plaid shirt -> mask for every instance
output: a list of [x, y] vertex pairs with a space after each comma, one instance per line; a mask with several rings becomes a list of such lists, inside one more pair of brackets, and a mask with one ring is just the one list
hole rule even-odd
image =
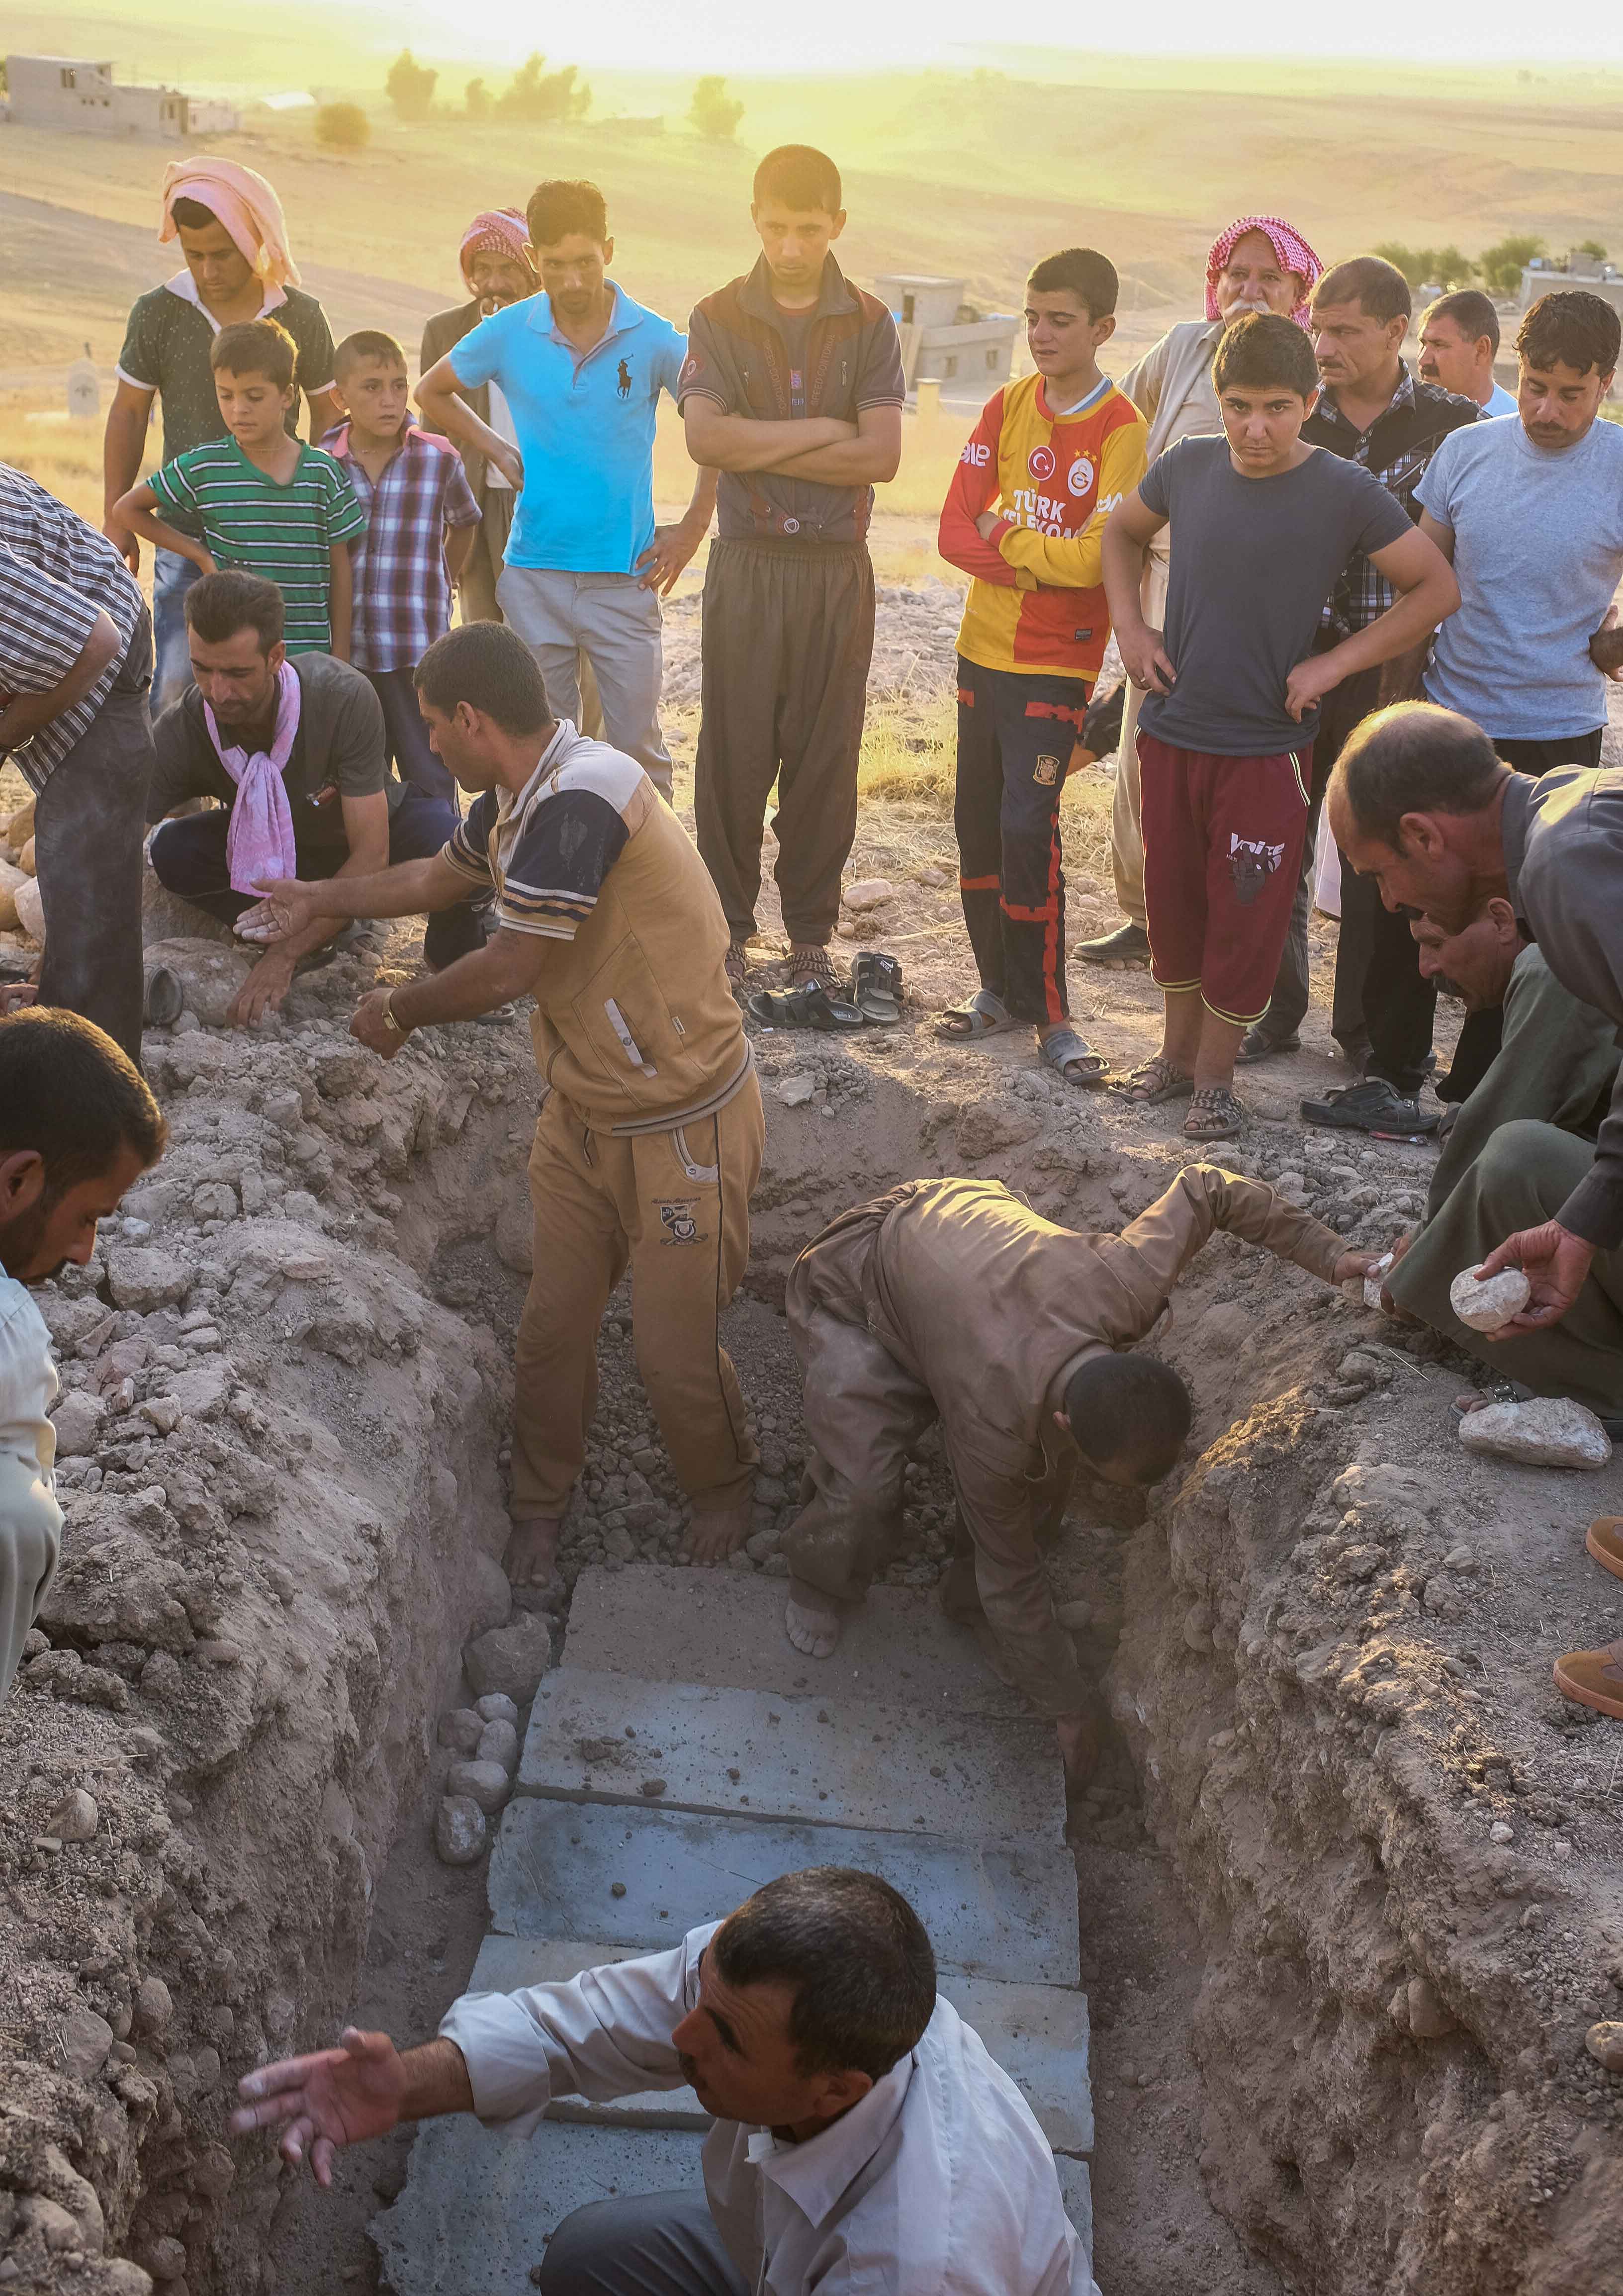
[[449, 628], [452, 589], [444, 549], [444, 528], [478, 524], [480, 515], [458, 454], [449, 440], [408, 422], [399, 447], [375, 484], [350, 447], [348, 422], [338, 426], [321, 442], [343, 467], [369, 520], [366, 531], [353, 546], [355, 578], [351, 660], [356, 668], [373, 674], [414, 667], [430, 644]]
[[[1443, 438], [1480, 415], [1476, 402], [1414, 378], [1402, 366], [1400, 381], [1387, 409], [1362, 433], [1340, 412], [1328, 390], [1303, 426], [1302, 439], [1361, 464], [1395, 495], [1414, 523], [1420, 516], [1414, 493]], [[1326, 603], [1320, 627], [1335, 643], [1366, 627], [1392, 605], [1396, 593], [1361, 551], [1353, 554]]]
[[140, 592], [112, 545], [29, 477], [0, 463], [0, 698], [44, 693], [61, 684], [75, 668], [92, 634], [99, 611], [105, 611], [119, 632], [121, 644], [97, 681], [78, 702], [47, 723], [13, 752], [15, 762], [37, 793], [89, 729], [114, 684], [144, 604]]

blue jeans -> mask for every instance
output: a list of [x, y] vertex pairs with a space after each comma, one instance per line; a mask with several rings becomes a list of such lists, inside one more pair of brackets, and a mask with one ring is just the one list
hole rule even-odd
[[386, 754], [392, 758], [399, 778], [406, 784], [459, 810], [455, 778], [430, 746], [428, 729], [418, 706], [413, 668], [403, 668], [387, 671], [365, 673], [379, 700], [384, 715]]
[[[231, 887], [225, 858], [230, 810], [220, 807], [164, 823], [153, 835], [148, 852], [155, 873], [166, 889], [229, 924], [253, 904], [254, 898]], [[453, 832], [456, 818], [449, 805], [408, 787], [389, 822], [389, 866], [438, 854]], [[428, 918], [423, 946], [425, 962], [438, 971], [484, 946], [484, 928], [478, 894]], [[307, 880], [332, 878], [348, 856], [342, 843], [299, 840], [295, 826], [299, 877]]]
[[152, 713], [154, 718], [180, 698], [193, 680], [184, 603], [192, 586], [201, 578], [201, 570], [189, 559], [164, 549], [156, 549], [153, 559], [153, 630], [154, 669], [152, 694]]

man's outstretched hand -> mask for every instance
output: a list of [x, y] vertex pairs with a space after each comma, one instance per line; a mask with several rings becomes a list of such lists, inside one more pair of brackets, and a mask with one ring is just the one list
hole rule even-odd
[[242, 2103], [229, 2118], [230, 2133], [241, 2136], [266, 2128], [283, 2128], [278, 2150], [295, 2167], [307, 2156], [318, 2185], [331, 2188], [334, 2156], [340, 2148], [388, 2133], [403, 2118], [412, 2082], [405, 2062], [388, 2034], [346, 2029], [337, 2048], [273, 2063], [242, 2077], [238, 2085]]
[[327, 914], [320, 906], [323, 886], [297, 880], [258, 880], [253, 890], [262, 897], [256, 906], [243, 911], [234, 922], [237, 937], [255, 943], [274, 945], [300, 933]]
[[1556, 1220], [1509, 1236], [1482, 1264], [1478, 1276], [1484, 1281], [1511, 1267], [1519, 1267], [1530, 1281], [1531, 1293], [1523, 1310], [1496, 1332], [1482, 1335], [1489, 1339], [1503, 1339], [1522, 1331], [1545, 1331], [1561, 1320], [1576, 1302], [1588, 1275], [1598, 1247], [1566, 1231]]

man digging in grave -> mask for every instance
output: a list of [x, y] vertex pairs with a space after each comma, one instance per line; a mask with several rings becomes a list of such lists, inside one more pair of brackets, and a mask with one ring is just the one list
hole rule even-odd
[[282, 2157], [330, 2187], [336, 2151], [415, 2120], [468, 2111], [514, 2135], [532, 2135], [554, 2095], [601, 2101], [688, 2084], [714, 2119], [703, 2149], [703, 2190], [615, 2194], [565, 2216], [529, 2276], [547, 2296], [1098, 2296], [1084, 2245], [1067, 2218], [1053, 2156], [1024, 2096], [937, 1988], [934, 1953], [914, 1909], [875, 1874], [823, 1866], [770, 1880], [719, 1923], [693, 1929], [677, 1947], [511, 1993], [465, 1996], [450, 2008], [438, 2039], [399, 2054], [387, 2034], [346, 2030], [340, 2047], [271, 2065], [242, 2079], [233, 2134], [280, 2127]]
[[1373, 1262], [1260, 1183], [1196, 1163], [1119, 1234], [1073, 1233], [1038, 1217], [1001, 1184], [964, 1178], [911, 1182], [838, 1219], [800, 1255], [789, 1277], [785, 1312], [803, 1375], [809, 1500], [781, 1545], [791, 1571], [784, 1625], [794, 1647], [816, 1659], [833, 1652], [842, 1620], [888, 1560], [899, 1520], [906, 1461], [927, 1427], [939, 1419], [959, 1504], [954, 1559], [941, 1588], [947, 1615], [989, 1628], [1001, 1669], [1053, 1723], [1070, 1785], [1085, 1784], [1097, 1759], [1098, 1724], [1069, 1636], [1057, 1620], [1040, 1550], [1057, 1533], [1078, 1464], [1111, 1484], [1151, 1486], [1176, 1465], [1192, 1422], [1190, 1396], [1176, 1372], [1155, 1359], [1126, 1353], [1156, 1324], [1184, 1268], [1216, 1229], [1235, 1233], [1332, 1283], [1359, 1275]]
[[486, 946], [431, 976], [373, 991], [357, 1009], [351, 1033], [388, 1060], [419, 1026], [476, 1018], [524, 995], [536, 998], [531, 1035], [546, 1085], [529, 1170], [535, 1215], [534, 1272], [518, 1338], [509, 1575], [516, 1587], [546, 1589], [596, 1403], [595, 1334], [609, 1297], [630, 1264], [637, 1365], [692, 1513], [688, 1552], [698, 1563], [721, 1562], [748, 1536], [756, 1451], [717, 1321], [748, 1263], [750, 1199], [764, 1144], [764, 1117], [750, 1047], [725, 978], [726, 922], [697, 852], [636, 760], [553, 718], [540, 670], [518, 635], [498, 623], [455, 628], [423, 654], [414, 678], [434, 750], [477, 800], [439, 853], [368, 875], [261, 883], [265, 900], [239, 927], [248, 938], [276, 942], [324, 920], [437, 913], [494, 886], [497, 929]]

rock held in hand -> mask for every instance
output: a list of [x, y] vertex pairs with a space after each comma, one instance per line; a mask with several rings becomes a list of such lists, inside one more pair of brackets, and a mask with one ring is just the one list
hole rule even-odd
[[1570, 1398], [1536, 1398], [1529, 1401], [1495, 1405], [1468, 1414], [1460, 1423], [1460, 1439], [1466, 1449], [1529, 1465], [1594, 1470], [1605, 1466], [1611, 1456], [1611, 1443], [1596, 1414]]
[[1365, 1305], [1378, 1308], [1381, 1308], [1381, 1292], [1393, 1264], [1393, 1254], [1389, 1251], [1379, 1259], [1370, 1269], [1366, 1271], [1362, 1280], [1363, 1299]]
[[1450, 1287], [1450, 1304], [1456, 1317], [1471, 1330], [1488, 1333], [1498, 1331], [1520, 1312], [1530, 1295], [1530, 1283], [1523, 1270], [1512, 1267], [1483, 1281], [1478, 1267], [1457, 1275]]
[[489, 1837], [485, 1814], [476, 1801], [465, 1795], [449, 1795], [438, 1805], [434, 1823], [434, 1847], [443, 1863], [455, 1866], [471, 1865], [484, 1854]]

